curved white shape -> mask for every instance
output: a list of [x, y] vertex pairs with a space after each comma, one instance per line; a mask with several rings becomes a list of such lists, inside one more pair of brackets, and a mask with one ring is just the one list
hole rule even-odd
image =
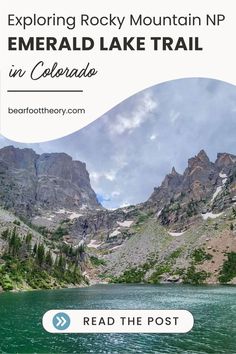
[[[70, 1], [65, 9], [64, 2], [55, 1], [35, 3], [29, 0], [2, 2], [0, 12], [1, 39], [0, 43], [1, 59], [1, 134], [9, 139], [26, 143], [42, 142], [63, 137], [84, 127], [127, 98], [140, 91], [159, 83], [181, 78], [196, 77], [212, 78], [236, 84], [235, 66], [236, 46], [234, 35], [236, 29], [235, 0], [229, 0], [222, 5], [222, 0], [211, 0], [202, 4], [193, 0], [182, 0], [177, 2], [172, 0], [160, 2], [153, 0], [142, 2], [131, 0], [127, 2], [111, 2], [107, 0], [101, 0], [97, 2], [90, 0]], [[40, 35], [44, 37], [92, 37], [95, 44], [93, 51], [52, 51], [8, 51], [8, 37], [36, 37]], [[42, 27], [32, 26], [25, 29], [18, 26], [7, 26], [7, 17], [9, 13], [18, 16], [26, 15], [27, 8], [27, 15], [39, 14], [46, 16], [54, 13], [58, 16], [77, 16], [77, 25], [74, 30], [53, 26]], [[56, 79], [48, 78], [32, 81], [29, 76], [33, 66], [40, 61], [44, 61], [44, 68], [51, 68], [56, 61], [59, 67], [83, 68], [88, 64], [99, 72], [91, 78], [60, 78]], [[138, 17], [140, 13], [144, 16], [170, 16], [174, 14], [182, 16], [194, 15], [200, 17], [202, 21], [201, 26], [130, 26], [130, 14]], [[155, 51], [151, 37], [173, 37], [175, 41], [179, 36], [187, 39], [192, 36], [199, 38], [202, 51]], [[122, 41], [123, 37], [145, 37], [145, 51], [132, 50], [122, 51], [101, 51], [99, 42], [102, 36], [108, 45], [112, 37], [117, 37]], [[124, 23], [120, 29], [116, 25], [106, 26], [80, 26], [81, 13], [100, 18], [111, 14], [120, 18], [125, 17]], [[44, 108], [61, 109], [84, 109], [86, 113], [69, 114], [9, 114], [9, 109], [27, 109], [36, 109]], [[15, 93], [6, 91], [15, 89], [54, 90], [54, 89], [83, 90], [83, 93]], [[219, 26], [207, 25], [205, 16], [223, 14], [226, 18]], [[8, 74], [12, 65], [27, 72], [23, 78], [9, 78]]]
[[178, 232], [180, 233], [174, 232], [168, 232], [169, 234], [170, 235], [174, 237], [178, 237], [183, 235], [185, 232]]

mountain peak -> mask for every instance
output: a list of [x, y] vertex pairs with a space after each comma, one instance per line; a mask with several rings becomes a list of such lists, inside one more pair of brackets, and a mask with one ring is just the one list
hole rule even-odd
[[205, 151], [202, 149], [196, 156], [189, 159], [188, 162], [188, 167], [191, 169], [193, 169], [200, 164], [201, 166], [202, 164], [206, 165], [210, 164], [210, 161]]
[[56, 210], [60, 209], [69, 210], [77, 210], [85, 207], [93, 209], [101, 207], [91, 186], [88, 172], [85, 163], [78, 161], [74, 161], [71, 156], [64, 153], [46, 153], [39, 155], [35, 153], [32, 149], [21, 149], [11, 146], [0, 149], [1, 177], [1, 183], [0, 190], [1, 196], [0, 205], [5, 208], [12, 209], [17, 215], [32, 216], [39, 207], [46, 210]]
[[178, 174], [174, 166], [173, 168], [172, 166], [171, 175], [177, 175]]
[[236, 156], [232, 154], [228, 153], [218, 153], [217, 156], [217, 160], [216, 158], [215, 164], [220, 168], [224, 168], [229, 166], [235, 163], [236, 161]]
[[210, 161], [207, 154], [206, 153], [204, 149], [203, 149], [197, 154], [197, 158], [198, 158], [203, 162], [210, 162]]
[[174, 185], [178, 184], [180, 180], [183, 176], [176, 171], [175, 167], [172, 167], [172, 169], [170, 173], [166, 175], [166, 176], [163, 182], [163, 185], [169, 186], [174, 183]]
[[168, 203], [172, 198], [177, 200], [181, 194], [185, 196], [181, 198], [183, 203], [188, 203], [192, 200], [199, 201], [204, 198], [211, 196], [215, 188], [219, 174], [219, 170], [217, 166], [210, 161], [205, 151], [201, 149], [198, 154], [188, 160], [188, 166], [182, 175], [178, 173], [174, 167], [173, 167], [171, 172], [165, 177], [160, 187], [156, 188], [148, 201], [159, 203], [157, 204], [162, 207]]

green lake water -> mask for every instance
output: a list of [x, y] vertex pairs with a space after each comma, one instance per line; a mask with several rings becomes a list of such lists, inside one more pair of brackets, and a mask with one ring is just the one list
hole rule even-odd
[[[116, 353], [172, 353], [176, 354], [181, 353], [191, 354], [196, 353], [236, 354], [236, 286], [211, 286], [199, 287], [180, 285], [99, 285], [86, 288], [27, 292], [21, 293], [0, 293], [0, 353]], [[43, 314], [49, 309], [186, 309], [192, 312], [195, 322], [192, 331], [186, 334], [84, 334], [51, 334], [44, 331], [41, 322]]]

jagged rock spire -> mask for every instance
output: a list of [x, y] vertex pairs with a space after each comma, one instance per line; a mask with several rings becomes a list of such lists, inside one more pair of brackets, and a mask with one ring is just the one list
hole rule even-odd
[[176, 167], [172, 167], [171, 175], [174, 175], [178, 174], [175, 168]]
[[224, 168], [233, 165], [236, 161], [236, 156], [232, 154], [226, 153], [219, 153], [217, 154], [217, 158], [215, 162], [215, 164], [220, 168]]
[[202, 161], [206, 162], [210, 162], [209, 158], [204, 149], [203, 149], [198, 153], [197, 158], [198, 158]]
[[196, 165], [202, 164], [206, 165], [210, 164], [210, 161], [205, 151], [202, 149], [196, 156], [189, 159], [188, 162], [188, 166], [190, 169], [195, 168]]

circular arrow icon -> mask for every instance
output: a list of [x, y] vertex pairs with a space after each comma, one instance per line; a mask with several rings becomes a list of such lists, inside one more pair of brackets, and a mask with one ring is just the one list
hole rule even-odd
[[70, 318], [66, 313], [60, 312], [61, 313], [57, 313], [53, 318], [53, 326], [58, 330], [66, 330], [70, 325]]

